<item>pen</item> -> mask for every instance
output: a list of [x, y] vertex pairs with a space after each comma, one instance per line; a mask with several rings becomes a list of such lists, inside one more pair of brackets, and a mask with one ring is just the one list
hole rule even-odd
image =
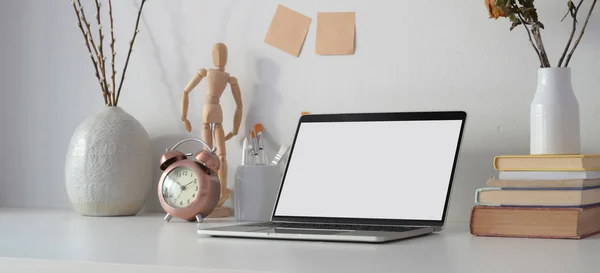
[[261, 123], [257, 123], [254, 127], [256, 134], [256, 140], [258, 152], [259, 164], [265, 164], [266, 166], [267, 162], [266, 153], [264, 145], [262, 125]]
[[241, 165], [243, 166], [247, 165], [247, 153], [248, 139], [246, 136], [243, 141], [242, 150], [242, 154]]
[[258, 157], [258, 143], [256, 139], [256, 131], [255, 133], [253, 129], [252, 132], [252, 143], [254, 154], [254, 163], [255, 165], [259, 165], [261, 164], [260, 159], [260, 157]]
[[259, 164], [260, 164], [258, 156], [258, 146], [256, 142], [256, 136], [254, 131], [252, 130], [249, 131], [249, 132], [251, 136], [252, 144], [252, 153], [253, 163], [254, 165]]
[[271, 162], [271, 165], [278, 165], [287, 152], [289, 146], [285, 144], [282, 144], [279, 150]]

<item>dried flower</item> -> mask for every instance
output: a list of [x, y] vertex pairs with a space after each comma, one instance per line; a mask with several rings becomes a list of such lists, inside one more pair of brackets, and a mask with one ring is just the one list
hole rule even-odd
[[489, 15], [489, 19], [490, 18], [498, 19], [500, 17], [507, 17], [502, 11], [502, 10], [495, 5], [496, 0], [485, 0], [485, 4], [488, 10]]
[[[544, 24], [539, 20], [537, 11], [533, 0], [485, 0], [485, 4], [488, 10], [489, 18], [497, 19], [500, 17], [504, 17], [508, 18], [511, 24], [510, 29], [511, 31], [520, 26], [526, 29], [529, 40], [539, 59], [540, 63], [540, 67], [551, 67], [549, 59], [545, 49], [541, 33], [544, 28]], [[598, 0], [592, 0], [592, 3], [588, 11], [586, 19], [583, 25], [580, 29], [580, 34], [573, 44], [572, 43], [577, 30], [578, 22], [577, 16], [581, 12], [580, 8], [585, 0], [579, 0], [577, 6], [572, 0], [568, 0], [567, 5], [568, 10], [562, 21], [569, 15], [573, 18], [571, 33], [558, 63], [558, 67], [562, 66], [567, 67], [571, 58], [581, 39], [587, 27], [590, 18]]]

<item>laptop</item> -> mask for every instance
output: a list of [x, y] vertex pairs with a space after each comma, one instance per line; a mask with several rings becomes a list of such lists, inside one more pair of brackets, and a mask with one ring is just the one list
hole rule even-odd
[[259, 223], [247, 223], [215, 228], [199, 228], [197, 232], [202, 235], [229, 237], [333, 241], [362, 242], [383, 242], [419, 236], [441, 231], [444, 227], [466, 117], [466, 113], [461, 111], [432, 112], [372, 113], [330, 114], [303, 115], [299, 121], [270, 221]]

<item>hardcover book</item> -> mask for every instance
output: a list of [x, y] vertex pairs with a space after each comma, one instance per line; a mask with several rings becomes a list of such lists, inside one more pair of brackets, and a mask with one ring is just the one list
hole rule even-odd
[[530, 207], [534, 206], [539, 207], [586, 207], [600, 204], [600, 185], [593, 187], [552, 188], [481, 188], [476, 191], [475, 201], [476, 205], [493, 206], [517, 206]]
[[600, 179], [581, 179], [559, 180], [514, 180], [494, 179], [490, 179], [486, 182], [488, 187], [503, 188], [505, 187], [510, 188], [572, 188], [580, 188], [589, 187], [600, 186]]
[[499, 179], [510, 180], [560, 180], [583, 179], [600, 179], [600, 171], [499, 171]]
[[477, 236], [504, 237], [552, 238], [560, 238], [579, 239], [594, 235], [600, 232], [600, 206], [596, 206], [587, 208], [540, 208], [534, 207], [528, 208], [475, 206], [472, 210], [470, 224], [470, 233]]
[[524, 155], [502, 156], [498, 156], [494, 158], [494, 168], [501, 171], [587, 171], [600, 170], [600, 154], [592, 154], [588, 155]]

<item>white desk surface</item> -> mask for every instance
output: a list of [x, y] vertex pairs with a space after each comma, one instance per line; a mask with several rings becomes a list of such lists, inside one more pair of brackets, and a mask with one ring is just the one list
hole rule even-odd
[[[524, 239], [475, 237], [469, 234], [467, 224], [449, 224], [442, 233], [384, 244], [369, 244], [215, 238], [199, 236], [196, 232], [197, 224], [180, 221], [164, 222], [161, 214], [144, 214], [133, 217], [111, 217], [107, 218], [83, 217], [71, 211], [0, 209], [0, 272], [147, 272], [273, 272], [458, 272], [462, 273], [477, 272], [548, 272], [599, 272], [600, 235], [581, 240]], [[203, 225], [231, 225], [231, 220], [211, 220]]]

